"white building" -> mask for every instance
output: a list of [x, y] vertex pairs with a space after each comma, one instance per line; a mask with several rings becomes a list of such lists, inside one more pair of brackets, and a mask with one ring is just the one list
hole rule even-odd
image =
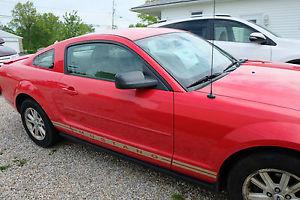
[[[300, 0], [216, 0], [216, 14], [228, 14], [235, 17], [239, 17], [256, 23], [265, 27], [283, 37], [300, 39]], [[159, 0], [136, 7], [132, 8], [132, 11], [159, 16], [163, 20], [168, 20], [193, 17], [193, 16], [206, 15], [212, 15], [213, 11], [213, 0]]]
[[22, 39], [22, 37], [6, 32], [2, 30], [0, 30], [0, 38], [3, 38], [5, 42], [4, 45], [13, 49], [18, 53], [23, 52]]

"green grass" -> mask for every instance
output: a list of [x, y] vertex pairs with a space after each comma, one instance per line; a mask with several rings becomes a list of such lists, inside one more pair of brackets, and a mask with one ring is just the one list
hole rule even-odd
[[180, 194], [176, 194], [172, 195], [172, 198], [170, 199], [175, 200], [185, 200], [185, 198]]
[[49, 155], [53, 155], [57, 150], [58, 149], [52, 149], [51, 151], [50, 149]]
[[23, 167], [27, 162], [27, 160], [25, 159], [20, 159], [16, 158], [12, 161], [19, 167]]
[[4, 154], [4, 151], [7, 149], [4, 149], [0, 150], [0, 156]]
[[10, 165], [9, 164], [7, 165], [0, 165], [0, 171], [3, 172], [7, 170], [9, 167], [10, 169]]

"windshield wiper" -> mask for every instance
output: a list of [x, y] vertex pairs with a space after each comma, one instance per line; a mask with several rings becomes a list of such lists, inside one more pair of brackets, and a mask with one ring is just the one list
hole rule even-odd
[[242, 60], [237, 60], [233, 62], [227, 67], [225, 68], [224, 72], [229, 72], [233, 71], [238, 68], [241, 64], [246, 62], [248, 60], [246, 59], [240, 59]]
[[214, 74], [206, 76], [191, 84], [186, 88], [190, 88], [200, 84], [205, 83], [223, 74], [224, 73], [214, 73]]
[[240, 59], [242, 60], [237, 60], [233, 62], [222, 72], [215, 73], [211, 75], [208, 75], [193, 83], [188, 86], [187, 88], [190, 88], [195, 86], [209, 81], [223, 74], [224, 73], [233, 71], [238, 68], [241, 64], [247, 61], [247, 59]]

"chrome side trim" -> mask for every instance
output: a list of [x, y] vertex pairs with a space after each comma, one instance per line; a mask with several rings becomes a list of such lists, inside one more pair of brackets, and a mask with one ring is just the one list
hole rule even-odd
[[123, 150], [126, 150], [133, 153], [147, 157], [152, 159], [157, 160], [164, 163], [171, 164], [171, 158], [170, 158], [163, 156], [147, 151], [128, 145], [99, 136], [96, 135], [82, 130], [77, 129], [73, 127], [56, 122], [53, 122], [54, 126], [58, 127], [74, 132], [78, 134], [103, 143], [119, 148]]
[[200, 174], [216, 179], [217, 177], [217, 173], [209, 170], [205, 169], [192, 165], [185, 163], [175, 160], [174, 159], [172, 165], [191, 171], [195, 172], [196, 173]]
[[147, 151], [128, 145], [109, 139], [104, 137], [98, 136], [92, 133], [75, 128], [71, 126], [67, 125], [57, 122], [52, 122], [55, 127], [60, 128], [71, 131], [75, 133], [94, 140], [116, 147], [120, 149], [124, 150], [140, 155], [168, 164], [187, 170], [212, 178], [217, 179], [217, 173], [200, 167], [181, 162], [174, 159], [172, 163], [172, 158], [167, 157]]

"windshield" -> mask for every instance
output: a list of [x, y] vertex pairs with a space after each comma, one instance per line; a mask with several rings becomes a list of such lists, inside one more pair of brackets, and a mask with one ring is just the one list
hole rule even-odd
[[[140, 40], [136, 42], [143, 49], [150, 55], [169, 73], [186, 88], [198, 80], [207, 76], [211, 75], [212, 53], [212, 44], [192, 34], [188, 33], [169, 33], [171, 34], [160, 35]], [[228, 55], [218, 48], [214, 49], [213, 69], [213, 73], [217, 73], [222, 72], [231, 64], [235, 61], [233, 58]]]

